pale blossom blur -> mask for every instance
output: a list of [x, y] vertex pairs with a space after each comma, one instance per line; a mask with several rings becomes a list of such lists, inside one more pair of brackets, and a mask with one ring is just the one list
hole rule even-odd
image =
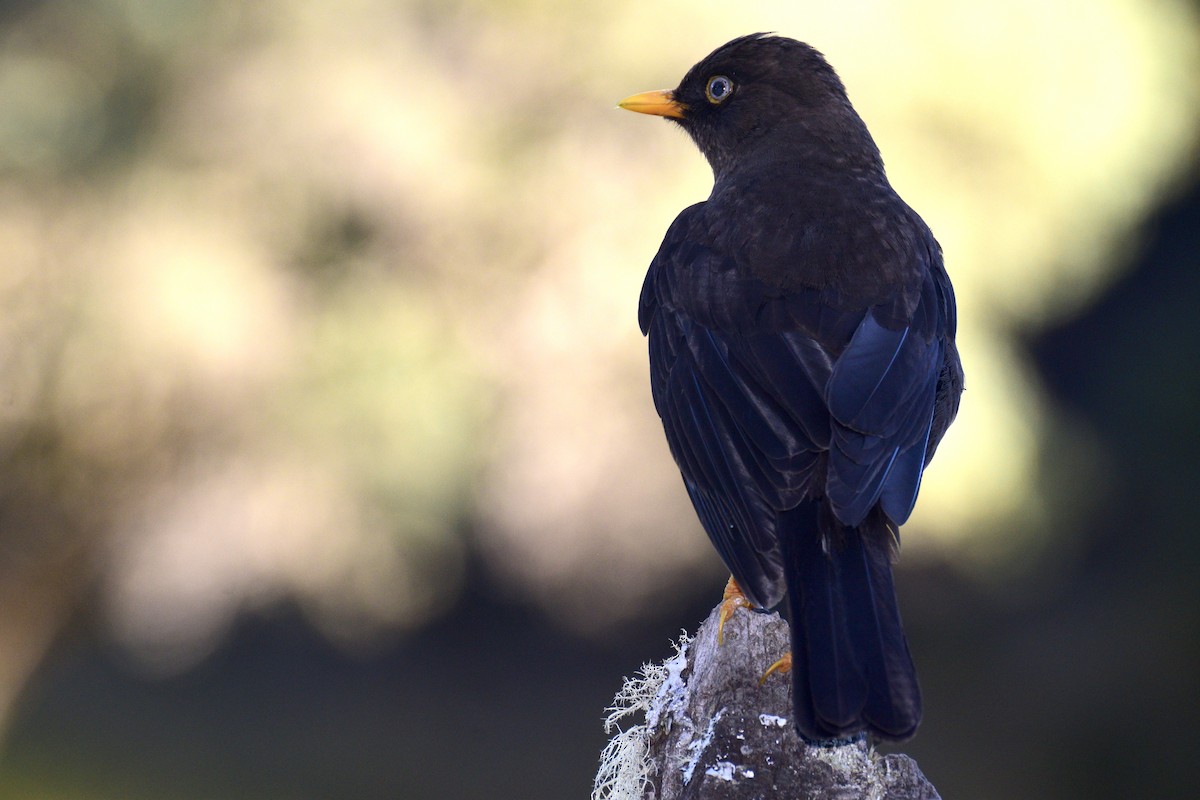
[[672, 86], [691, 63], [730, 37], [773, 29], [817, 45], [840, 71], [882, 149], [895, 185], [938, 234], [959, 295], [960, 340], [968, 381], [960, 418], [940, 450], [905, 538], [907, 559], [953, 548], [966, 568], [1023, 566], [1062, 543], [1044, 537], [1041, 509], [1048, 478], [1039, 473], [1039, 447], [1076, 448], [1087, 465], [1088, 438], [1059, 421], [1015, 347], [1020, 337], [1076, 309], [1114, 278], [1122, 248], [1195, 139], [1200, 93], [1197, 25], [1182, 4], [1141, 0], [1023, 0], [987, 6], [944, 0], [890, 3], [546, 3], [289, 2], [157, 4], [41, 2], [0, 21], [0, 536], [0, 600], [0, 654], [0, 719], [75, 604], [100, 597], [112, 634], [155, 672], [187, 669], [213, 650], [237, 614], [289, 599], [306, 609], [320, 628], [347, 646], [426, 623], [454, 601], [472, 547], [499, 579], [571, 628], [598, 631], [661, 601], [690, 576], [719, 569], [685, 499], [649, 401], [635, 302], [645, 268], [675, 212], [705, 197], [711, 176], [682, 134], [613, 107], [630, 92]]

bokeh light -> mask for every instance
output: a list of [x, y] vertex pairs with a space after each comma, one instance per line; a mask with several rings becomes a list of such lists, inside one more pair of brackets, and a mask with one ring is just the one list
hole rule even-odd
[[[698, 575], [718, 581], [720, 569], [690, 509], [650, 402], [635, 303], [645, 269], [674, 214], [706, 196], [712, 176], [681, 132], [613, 109], [630, 92], [673, 86], [691, 63], [733, 36], [764, 29], [808, 40], [831, 58], [882, 149], [894, 185], [936, 232], [957, 290], [967, 392], [905, 532], [905, 563], [953, 563], [971, 579], [1004, 580], [1071, 542], [1070, 520], [1104, 484], [1104, 463], [1091, 433], [1046, 399], [1021, 343], [1086, 306], [1121, 274], [1146, 216], [1193, 176], [1200, 108], [1200, 31], [1194, 7], [1170, 0], [1023, 0], [992, 6], [948, 0], [786, 3], [419, 2], [44, 0], [0, 8], [0, 494], [0, 728], [50, 647], [85, 608], [149, 675], [177, 675], [205, 662], [242, 615], [294, 603], [328, 639], [353, 652], [431, 624], [456, 603], [474, 566], [569, 631], [602, 638], [650, 609], [678, 609]], [[1045, 473], [1049, 447], [1080, 467], [1071, 478]]]

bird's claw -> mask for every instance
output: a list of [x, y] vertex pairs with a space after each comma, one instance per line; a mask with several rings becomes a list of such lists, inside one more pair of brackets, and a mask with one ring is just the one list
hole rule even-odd
[[731, 576], [725, 587], [718, 620], [718, 645], [723, 644], [723, 629], [726, 622], [739, 607], [752, 608], [752, 604], [748, 601], [735, 579]]
[[770, 675], [776, 672], [781, 673], [789, 672], [792, 668], [792, 654], [788, 652], [775, 662], [764, 672], [759, 681], [760, 688], [764, 684]]

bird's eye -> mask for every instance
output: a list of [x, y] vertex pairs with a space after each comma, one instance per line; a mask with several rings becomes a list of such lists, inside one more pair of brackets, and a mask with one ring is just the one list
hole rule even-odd
[[710, 78], [706, 86], [706, 95], [709, 102], [715, 105], [719, 104], [726, 100], [731, 94], [733, 90], [733, 83], [731, 79], [722, 75], [718, 75]]

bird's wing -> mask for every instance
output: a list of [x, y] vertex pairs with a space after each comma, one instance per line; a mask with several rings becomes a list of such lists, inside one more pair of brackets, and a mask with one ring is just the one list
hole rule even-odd
[[884, 326], [873, 309], [867, 312], [837, 361], [825, 389], [825, 398], [833, 424], [825, 493], [839, 522], [856, 527], [876, 502], [897, 526], [906, 521], [916, 501], [933, 421], [937, 388], [945, 355], [945, 340], [936, 332], [945, 325], [937, 318], [936, 282], [927, 273], [921, 300], [912, 319], [900, 330]]
[[669, 443], [702, 523], [731, 572], [753, 602], [770, 608], [782, 598], [782, 569], [775, 532], [777, 514], [808, 497], [827, 497], [836, 518], [846, 525], [857, 525], [877, 501], [897, 525], [909, 517], [919, 484], [932, 417], [943, 346], [937, 331], [945, 326], [936, 280], [928, 278], [914, 313], [897, 327], [894, 309], [843, 310], [819, 289], [780, 290], [736, 268], [733, 259], [702, 242], [702, 203], [684, 211], [673, 224], [652, 264], [642, 291], [638, 320], [649, 339], [652, 395]]

